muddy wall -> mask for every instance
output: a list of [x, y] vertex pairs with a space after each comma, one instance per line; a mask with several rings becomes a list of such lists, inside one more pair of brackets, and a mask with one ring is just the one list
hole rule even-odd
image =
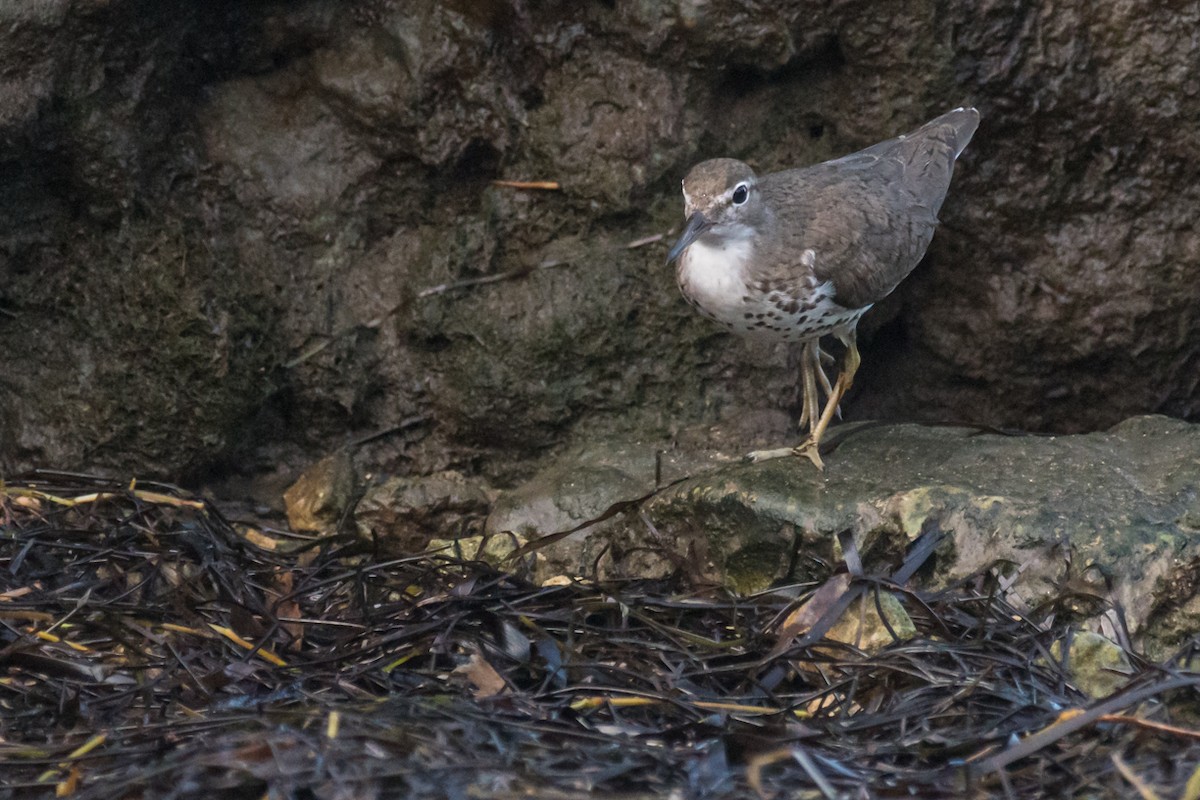
[[[510, 481], [535, 458], [573, 440], [634, 436], [669, 441], [683, 431], [763, 419], [774, 425], [796, 408], [796, 378], [784, 348], [745, 344], [699, 318], [682, 302], [664, 258], [669, 241], [626, 245], [680, 227], [679, 180], [692, 162], [718, 155], [738, 156], [762, 171], [820, 161], [891, 136], [964, 102], [979, 106], [984, 122], [961, 162], [926, 262], [861, 325], [864, 362], [847, 417], [962, 421], [1061, 433], [1104, 428], [1136, 412], [1200, 417], [1200, 242], [1194, 230], [1200, 156], [1200, 11], [1194, 3], [888, 2], [625, 1], [568, 4], [529, 2], [163, 2], [42, 0], [0, 4], [0, 468], [83, 468], [184, 479], [303, 463], [348, 441], [379, 472], [423, 473], [450, 467]], [[558, 181], [559, 190], [512, 189], [494, 182]]]

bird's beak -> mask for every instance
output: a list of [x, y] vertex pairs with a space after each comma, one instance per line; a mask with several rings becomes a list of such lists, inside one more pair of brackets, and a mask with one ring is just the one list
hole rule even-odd
[[705, 218], [701, 212], [697, 211], [688, 218], [686, 226], [682, 234], [670, 250], [667, 256], [667, 264], [673, 263], [685, 249], [713, 225]]

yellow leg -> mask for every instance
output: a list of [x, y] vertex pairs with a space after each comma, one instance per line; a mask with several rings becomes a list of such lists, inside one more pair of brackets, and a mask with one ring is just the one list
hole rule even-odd
[[[820, 350], [819, 341], [815, 346], [816, 358], [815, 362], [817, 375], [826, 398], [832, 396], [833, 392], [832, 386], [824, 370], [822, 360], [828, 360], [832, 363], [832, 357]], [[839, 419], [841, 418], [841, 411], [839, 406], [836, 413]], [[811, 433], [811, 427], [815, 427], [815, 423], [811, 423], [810, 428]]]
[[[802, 430], [807, 423], [811, 432], [806, 440], [797, 446], [754, 451], [745, 456], [748, 461], [756, 462], [790, 456], [805, 456], [820, 470], [825, 469], [819, 453], [820, 440], [835, 415], [841, 418], [840, 401], [851, 387], [861, 360], [856, 341], [856, 328], [838, 336], [846, 348], [842, 370], [834, 386], [830, 387], [822, 362], [825, 355], [821, 350], [818, 341], [807, 342], [802, 356], [803, 398], [803, 408], [799, 423]], [[828, 398], [823, 411], [818, 416], [819, 402], [816, 385], [818, 379]]]
[[[819, 346], [819, 340], [812, 340], [804, 343], [801, 355], [801, 368], [802, 408], [799, 425], [802, 432], [806, 426], [810, 432], [816, 429], [821, 415], [820, 396], [818, 392], [818, 382], [828, 396], [832, 393], [828, 378], [825, 374], [822, 359], [826, 357]], [[793, 456], [796, 450], [795, 445], [767, 450], [759, 450], [748, 453], [745, 460], [755, 462]]]
[[852, 328], [843, 339], [846, 349], [844, 364], [835, 386], [826, 403], [825, 409], [816, 425], [812, 430], [807, 440], [793, 450], [794, 454], [809, 458], [819, 470], [823, 470], [824, 466], [819, 453], [820, 440], [833, 417], [837, 412], [841, 399], [850, 388], [861, 361], [856, 342], [856, 331]]
[[819, 420], [820, 410], [817, 383], [818, 375], [827, 395], [830, 391], [828, 381], [820, 362], [819, 342], [813, 341], [804, 343], [801, 361], [802, 387], [803, 392], [802, 401], [802, 411], [799, 421], [799, 426], [802, 431], [807, 424], [811, 432]]

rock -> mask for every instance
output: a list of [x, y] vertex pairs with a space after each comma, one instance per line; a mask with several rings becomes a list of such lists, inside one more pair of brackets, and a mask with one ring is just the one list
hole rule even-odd
[[271, 202], [301, 213], [313, 213], [335, 201], [344, 191], [379, 166], [379, 159], [347, 130], [345, 122], [314, 95], [297, 90], [295, 75], [276, 76], [227, 82], [210, 94], [208, 105], [201, 110], [206, 151], [215, 164], [238, 176], [235, 185], [246, 203]]
[[[311, 55], [312, 76], [320, 87], [313, 97], [331, 96], [329, 107], [348, 123], [374, 133], [357, 139], [373, 144], [372, 149], [401, 158], [416, 157], [430, 166], [451, 166], [474, 147], [500, 153], [508, 149], [513, 130], [523, 115], [518, 95], [525, 81], [494, 47], [494, 37], [507, 26], [519, 24], [521, 14], [478, 14], [478, 8], [455, 9], [431, 0], [416, 0], [383, 8], [365, 36], [345, 29]], [[330, 162], [342, 160], [338, 154], [331, 154]]]
[[913, 638], [916, 634], [915, 625], [899, 600], [892, 593], [884, 592], [877, 597], [867, 595], [856, 600], [827, 633], [825, 638], [850, 645], [868, 654], [872, 654], [891, 644]]
[[383, 552], [397, 556], [410, 555], [424, 550], [433, 539], [452, 540], [478, 535], [493, 496], [484, 481], [477, 478], [470, 478], [456, 471], [445, 471], [433, 475], [390, 478], [367, 490], [355, 509], [355, 522], [360, 536], [368, 539]]
[[[528, 542], [523, 538], [514, 534], [505, 533], [496, 535], [480, 535], [466, 536], [449, 539], [439, 538], [430, 539], [424, 549], [429, 554], [462, 560], [480, 560], [511, 572], [533, 571], [537, 574], [545, 574], [544, 558], [536, 552], [516, 563], [512, 560], [513, 555]], [[552, 585], [553, 578], [543, 581], [543, 585]]]
[[[893, 643], [913, 638], [916, 634], [915, 625], [903, 606], [892, 592], [881, 591], [877, 594], [868, 592], [852, 602], [822, 637], [846, 644], [868, 654], [873, 654]], [[804, 635], [816, 624], [850, 587], [851, 577], [848, 573], [840, 573], [826, 581], [809, 599], [786, 618], [779, 629], [781, 639], [793, 639]], [[837, 657], [839, 653], [826, 648], [820, 649]], [[812, 668], [803, 662], [798, 662], [799, 668]]]
[[[1102, 19], [1084, 13], [1082, 4], [1069, 3], [1040, 18], [1013, 40], [1022, 50], [1030, 40], [1053, 42], [1032, 58], [1014, 60], [983, 43], [995, 42], [987, 24], [972, 29], [955, 44], [975, 54], [956, 61], [981, 81], [978, 90], [1006, 87], [984, 107], [982, 131], [947, 203], [952, 236], [943, 227], [928, 265], [902, 290], [907, 302], [902, 330], [908, 341], [890, 352], [888, 366], [865, 380], [863, 415], [980, 420], [1027, 429], [1071, 431], [1090, 430], [1151, 409], [1195, 418], [1200, 406], [1197, 378], [1200, 373], [1200, 240], [1190, 234], [1189, 210], [1200, 198], [1200, 187], [1177, 169], [1179, 154], [1200, 148], [1200, 131], [1179, 121], [1200, 107], [1200, 80], [1188, 65], [1200, 54], [1200, 44], [1182, 31], [1200, 22], [1200, 9], [1182, 17], [1166, 7], [1127, 7]], [[1076, 144], [1072, 151], [1049, 152], [1008, 131], [1008, 116], [1019, 107], [1031, 111], [1018, 123]], [[1072, 44], [1086, 38], [1097, 46], [1082, 57]], [[981, 260], [980, 253], [1006, 254]], [[1060, 72], [1070, 63], [1071, 78]]]
[[284, 493], [284, 501], [290, 529], [294, 531], [311, 531], [326, 534], [335, 531], [354, 496], [356, 477], [352, 459], [349, 453], [344, 450], [326, 457], [305, 471]]
[[680, 128], [686, 115], [683, 95], [669, 73], [636, 60], [620, 57], [607, 50], [587, 50], [546, 77], [546, 102], [530, 116], [528, 135], [532, 161], [546, 174], [560, 177], [567, 194], [614, 211], [635, 209], [649, 184], [659, 181], [678, 162], [684, 149]]
[[[939, 530], [949, 535], [920, 577], [927, 586], [943, 586], [990, 567], [1021, 572], [1017, 590], [1030, 604], [1057, 595], [1057, 587], [1092, 566], [1117, 574], [1114, 600], [1122, 604], [1133, 630], [1153, 639], [1157, 617], [1182, 607], [1176, 587], [1196, 585], [1187, 576], [1200, 558], [1200, 426], [1162, 417], [1140, 417], [1101, 433], [1059, 437], [1007, 436], [961, 428], [908, 425], [848, 425], [835, 429], [839, 446], [826, 457], [827, 470], [820, 474], [805, 462], [785, 458], [756, 464], [729, 464], [697, 472], [639, 504], [638, 509], [580, 536], [554, 543], [540, 552], [562, 572], [606, 578], [662, 576], [685, 564], [697, 579], [720, 582], [742, 591], [761, 588], [776, 580], [810, 578], [820, 574], [810, 566], [838, 559], [835, 533], [850, 528], [867, 567], [896, 567], [909, 544], [923, 531]], [[559, 530], [568, 517], [534, 515], [574, 489], [553, 484], [552, 471], [509, 498], [505, 519], [523, 530]], [[634, 499], [640, 488], [616, 493], [611, 487], [572, 501], [593, 510], [616, 499]]]
[[581, 564], [592, 556], [594, 547], [604, 548], [604, 540], [591, 537], [593, 531], [612, 528], [603, 521], [592, 523], [618, 506], [648, 495], [655, 490], [657, 480], [667, 482], [679, 479], [690, 470], [707, 468], [716, 462], [717, 456], [706, 452], [689, 456], [663, 451], [649, 443], [611, 442], [581, 447], [571, 451], [521, 486], [499, 496], [488, 516], [484, 530], [490, 535], [513, 533], [525, 539], [535, 536], [576, 530], [553, 547], [537, 551], [543, 560], [538, 571], [539, 581], [560, 573], [581, 575]]
[[[1127, 653], [1116, 643], [1098, 633], [1081, 631], [1071, 636], [1066, 666], [1072, 681], [1076, 687], [1093, 699], [1108, 697], [1122, 687], [1135, 672]], [[1058, 660], [1062, 660], [1062, 641], [1055, 641], [1050, 648], [1051, 656]]]

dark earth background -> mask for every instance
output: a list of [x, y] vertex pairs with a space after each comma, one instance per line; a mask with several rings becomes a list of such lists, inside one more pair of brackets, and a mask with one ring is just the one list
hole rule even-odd
[[[669, 240], [629, 250], [625, 244], [681, 226], [680, 180], [692, 162], [715, 156], [742, 157], [762, 172], [826, 160], [904, 131], [956, 105], [976, 104], [983, 123], [958, 167], [940, 229], [922, 266], [861, 325], [864, 362], [847, 417], [968, 422], [1059, 433], [1099, 430], [1142, 412], [1200, 418], [1200, 5], [1194, 2], [765, 2], [713, 0], [578, 2], [205, 2], [32, 0], [0, 5], [0, 473], [48, 466], [276, 491], [316, 458], [356, 441], [359, 465], [376, 473], [416, 475], [451, 469], [508, 487], [568, 445], [617, 437], [667, 441], [689, 430], [781, 429], [795, 404], [796, 380], [783, 347], [749, 346], [698, 317], [682, 302], [664, 258]], [[421, 296], [437, 285], [532, 268], [549, 260], [568, 262], [507, 280]], [[493, 179], [560, 181], [560, 192], [494, 187]]]

